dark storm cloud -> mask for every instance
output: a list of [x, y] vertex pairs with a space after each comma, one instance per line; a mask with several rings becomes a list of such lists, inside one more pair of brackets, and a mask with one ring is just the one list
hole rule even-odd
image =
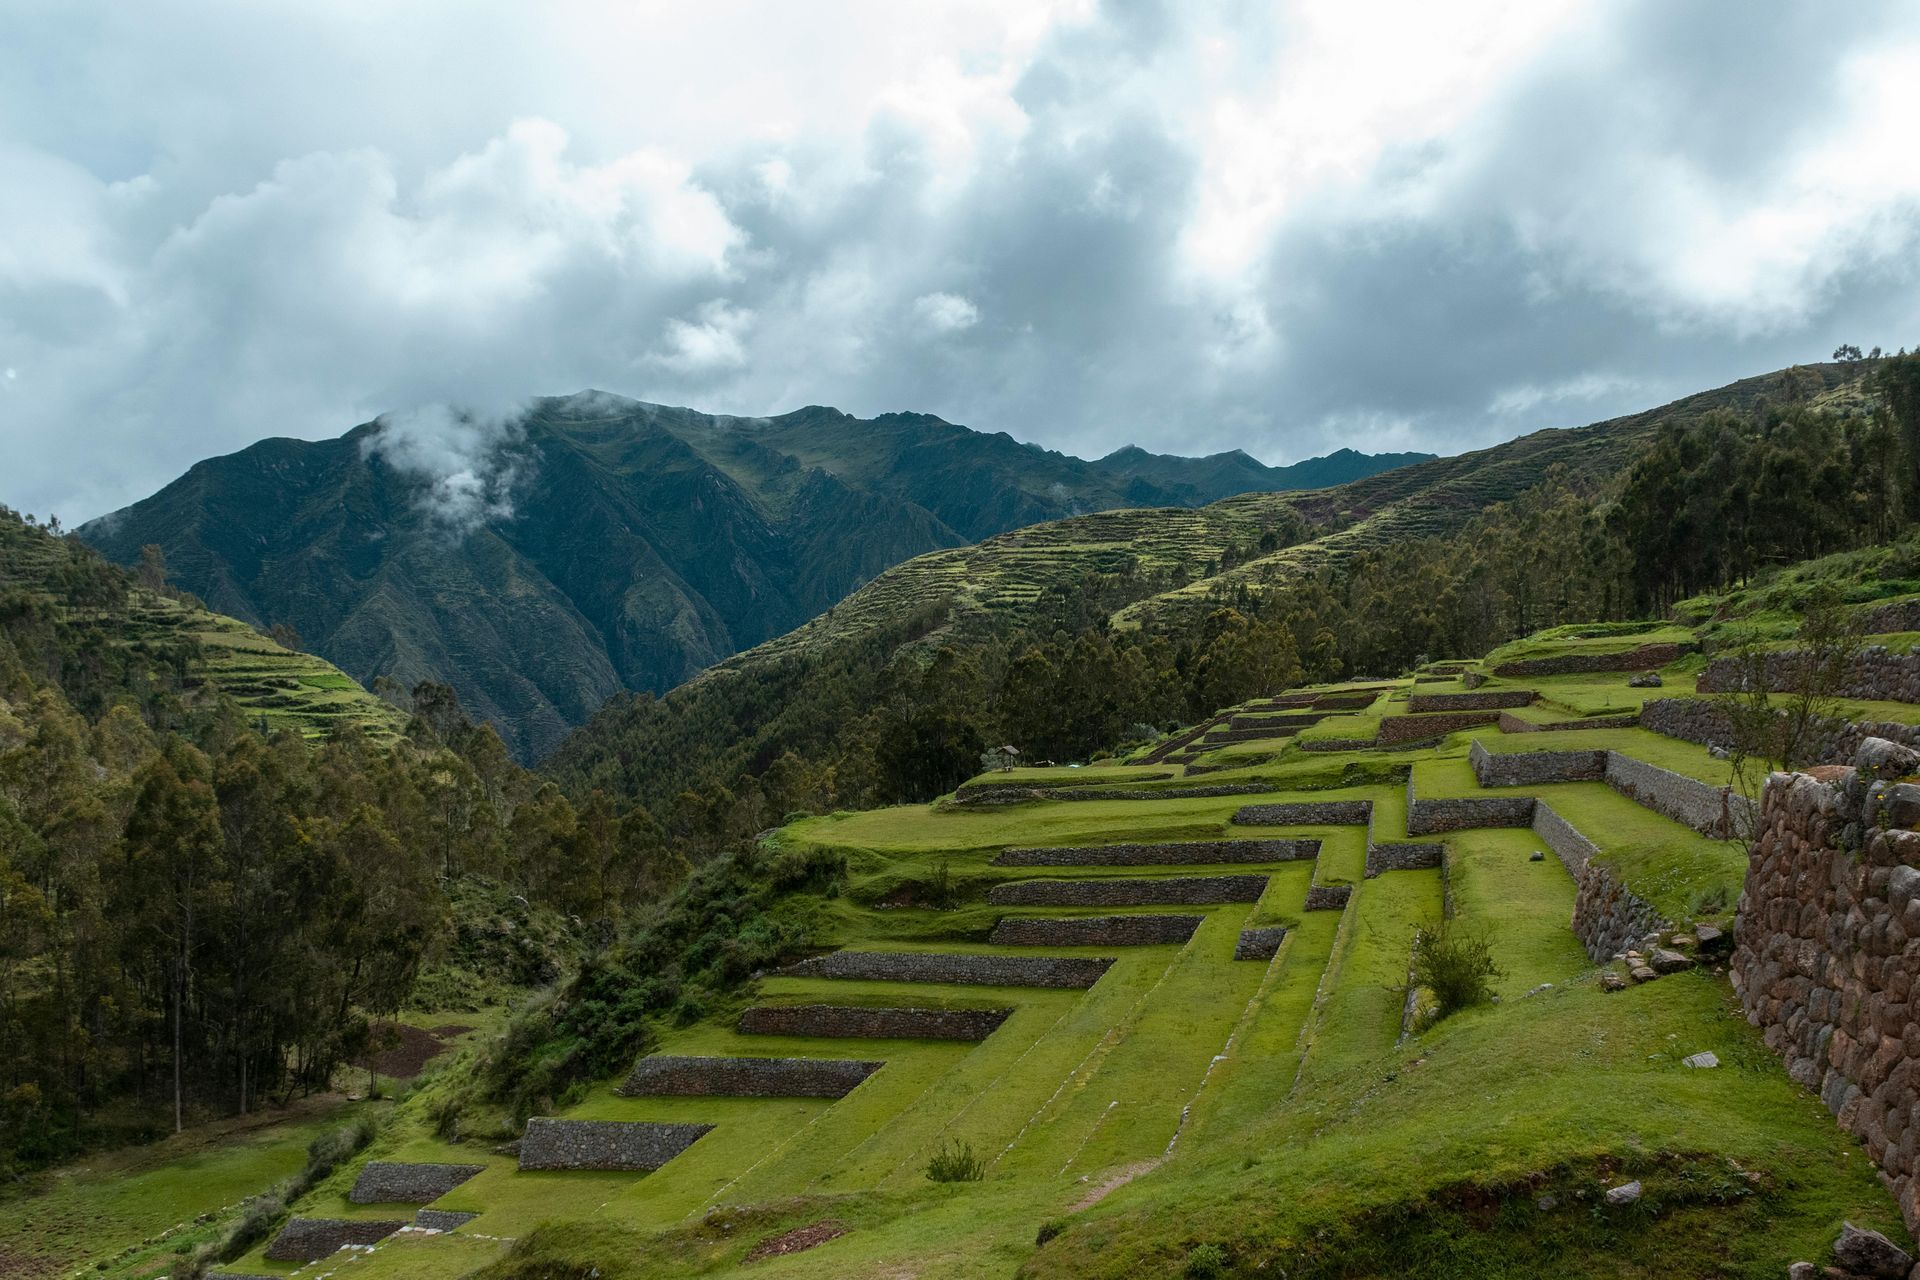
[[[913, 408], [1091, 456], [1129, 442], [1182, 453], [1238, 447], [1277, 462], [1341, 447], [1459, 450], [1543, 426], [1577, 424], [1857, 343], [1919, 342], [1920, 163], [1903, 130], [1920, 104], [1920, 18], [1896, 4], [1783, 6], [1540, 3], [1503, 0], [1386, 12], [1340, 5], [1016, 3], [954, 8], [706, 6], [425, 6], [296, 15], [253, 8], [29, 3], [0, 56], [0, 499], [78, 519], [140, 496], [199, 458], [272, 434], [323, 436], [391, 410], [397, 422], [493, 422], [527, 397], [588, 387], [743, 414], [828, 402], [861, 414]], [[422, 447], [456, 498], [489, 462]]]

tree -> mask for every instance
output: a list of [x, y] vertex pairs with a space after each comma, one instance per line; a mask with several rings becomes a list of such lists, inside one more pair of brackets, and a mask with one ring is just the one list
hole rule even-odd
[[1832, 360], [1847, 362], [1856, 361], [1862, 358], [1861, 348], [1852, 344], [1840, 344], [1833, 353]]
[[146, 544], [141, 548], [138, 578], [141, 585], [151, 591], [162, 592], [166, 591], [168, 571], [163, 549], [158, 544]]

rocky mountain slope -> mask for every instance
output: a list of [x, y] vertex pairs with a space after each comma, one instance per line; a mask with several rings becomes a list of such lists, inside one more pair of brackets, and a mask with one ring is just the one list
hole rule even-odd
[[389, 417], [317, 443], [275, 438], [199, 465], [149, 499], [82, 527], [79, 535], [115, 559], [132, 564], [146, 543], [164, 549], [172, 580], [221, 611], [257, 625], [291, 624], [309, 646], [360, 679], [445, 680], [524, 757], [543, 753], [617, 691], [669, 689], [733, 653], [791, 631], [895, 563], [1019, 527], [1095, 510], [1143, 506], [1193, 507], [1250, 490], [1291, 488], [1416, 461], [1425, 455], [1338, 455], [1271, 469], [1238, 452], [1191, 460], [1127, 449], [1093, 463], [912, 413], [863, 420], [819, 406], [768, 419], [727, 418], [585, 392], [537, 402], [509, 418]]

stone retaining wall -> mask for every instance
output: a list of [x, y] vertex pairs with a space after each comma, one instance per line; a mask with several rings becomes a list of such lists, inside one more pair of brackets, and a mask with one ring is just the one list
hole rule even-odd
[[1029, 880], [997, 885], [990, 891], [988, 901], [995, 905], [1112, 907], [1154, 905], [1213, 905], [1257, 901], [1269, 880], [1266, 875], [1231, 875], [1206, 877], [1138, 877], [1125, 879]]
[[1482, 787], [1511, 787], [1575, 781], [1596, 781], [1605, 779], [1608, 752], [1604, 750], [1520, 752], [1490, 752], [1476, 739], [1470, 746], [1468, 758], [1477, 780]]
[[353, 1220], [295, 1217], [288, 1221], [263, 1255], [271, 1261], [309, 1262], [321, 1259], [348, 1245], [370, 1246], [408, 1225], [407, 1220]]
[[1899, 1203], [1910, 1229], [1920, 1229], [1920, 1020], [1914, 1016], [1915, 980], [1920, 977], [1920, 832], [1884, 829], [1869, 805], [1873, 785], [1860, 773], [1848, 770], [1831, 783], [1803, 775], [1772, 775], [1765, 789], [1760, 827], [1739, 904], [1730, 977], [1748, 1016], [1799, 1083], [1819, 1095], [1844, 1129], [1860, 1138]]
[[[1835, 692], [1843, 698], [1920, 703], [1920, 654], [1895, 654], [1884, 646], [1865, 646], [1849, 665], [1849, 680]], [[1703, 693], [1726, 693], [1743, 691], [1755, 677], [1770, 691], [1783, 692], [1803, 685], [1808, 657], [1804, 651], [1772, 651], [1749, 658], [1719, 657], [1710, 662], [1697, 680], [1697, 689]]]
[[422, 1209], [416, 1212], [413, 1225], [418, 1229], [437, 1231], [448, 1231], [453, 1230], [475, 1219], [478, 1213], [446, 1210]]
[[1886, 603], [1864, 610], [1863, 629], [1866, 634], [1920, 631], [1920, 600], [1905, 600]]
[[1378, 690], [1349, 693], [1331, 693], [1315, 698], [1311, 705], [1317, 710], [1330, 711], [1356, 711], [1368, 708], [1377, 700]]
[[[1641, 726], [1670, 737], [1724, 750], [1732, 746], [1733, 737], [1729, 718], [1724, 709], [1705, 698], [1654, 699], [1645, 704], [1639, 719]], [[1920, 726], [1880, 722], [1853, 722], [1835, 718], [1820, 725], [1805, 755], [1811, 761], [1821, 763], [1842, 763], [1851, 760], [1865, 738], [1878, 737], [1920, 748]]]
[[1407, 830], [1410, 835], [1423, 835], [1478, 828], [1529, 827], [1532, 821], [1534, 799], [1530, 796], [1431, 798], [1414, 799], [1410, 796], [1407, 818]]
[[804, 1058], [700, 1057], [653, 1054], [641, 1059], [616, 1092], [628, 1096], [809, 1097], [842, 1098], [883, 1065], [882, 1061]]
[[1421, 741], [1438, 738], [1463, 729], [1498, 724], [1498, 711], [1460, 711], [1418, 715], [1392, 715], [1384, 717], [1381, 722], [1378, 740], [1382, 744]]
[[1753, 803], [1728, 787], [1717, 787], [1646, 763], [1615, 751], [1608, 755], [1605, 779], [1613, 788], [1642, 805], [1712, 838], [1731, 838], [1753, 827]]
[[1227, 726], [1230, 730], [1268, 730], [1306, 727], [1317, 723], [1327, 717], [1321, 712], [1295, 712], [1282, 714], [1256, 715], [1237, 714], [1228, 717]]
[[1501, 664], [1494, 668], [1493, 674], [1503, 677], [1528, 677], [1582, 673], [1638, 671], [1661, 667], [1675, 661], [1693, 646], [1675, 643], [1656, 643], [1621, 652], [1598, 654], [1570, 654], [1536, 659], [1518, 660]]
[[1344, 910], [1350, 898], [1352, 891], [1352, 885], [1317, 885], [1309, 887], [1303, 906], [1304, 911]]
[[372, 1161], [363, 1167], [348, 1197], [352, 1203], [430, 1203], [485, 1170], [483, 1165]]
[[1079, 917], [1002, 917], [988, 940], [994, 944], [1048, 946], [1127, 946], [1185, 944], [1205, 918], [1201, 916], [1173, 914], [1142, 914], [1134, 915]]
[[1014, 804], [1038, 800], [1079, 801], [1114, 800], [1148, 800], [1190, 798], [1204, 798], [1257, 793], [1271, 789], [1269, 785], [1257, 783], [1219, 784], [1190, 787], [1172, 787], [1156, 790], [1141, 788], [1121, 788], [1086, 784], [1070, 786], [1039, 786], [1008, 783], [974, 787], [955, 793], [954, 803], [963, 805]]
[[1669, 924], [1650, 905], [1629, 890], [1607, 867], [1589, 860], [1578, 874], [1578, 888], [1573, 918], [1573, 931], [1585, 947], [1589, 958], [1596, 963], [1602, 963], [1635, 945], [1647, 934], [1667, 928]]
[[1275, 926], [1244, 929], [1239, 934], [1233, 958], [1237, 960], [1271, 961], [1277, 953], [1287, 933], [1287, 928]]
[[1531, 829], [1555, 854], [1577, 882], [1590, 859], [1599, 853], [1598, 847], [1570, 823], [1554, 811], [1545, 800], [1535, 800]]
[[1392, 871], [1437, 869], [1443, 864], [1445, 845], [1438, 843], [1390, 842], [1377, 844], [1369, 843], [1366, 854], [1365, 878], [1373, 878], [1383, 873]]
[[1296, 739], [1297, 744], [1301, 750], [1312, 752], [1333, 752], [1362, 750], [1374, 747], [1377, 742], [1373, 739], [1337, 738], [1320, 738], [1318, 739]]
[[1320, 840], [1277, 838], [1118, 844], [1101, 846], [1015, 848], [1006, 850], [991, 861], [994, 866], [1117, 866], [1210, 865], [1241, 863], [1262, 863], [1315, 859], [1320, 851]]
[[1539, 723], [1527, 720], [1504, 711], [1497, 722], [1502, 733], [1521, 733], [1611, 729], [1636, 727], [1641, 721], [1637, 713], [1606, 716], [1591, 716], [1553, 722]]
[[[956, 953], [842, 951], [803, 961], [780, 970], [784, 975], [870, 981], [891, 981], [948, 984], [1066, 988], [1090, 988], [1113, 962], [1111, 958], [1013, 956], [996, 956]], [[1023, 882], [1037, 885], [1056, 882]]]
[[519, 1148], [519, 1166], [522, 1171], [557, 1170], [653, 1171], [668, 1163], [714, 1127], [708, 1124], [570, 1120], [536, 1117], [529, 1120]]
[[1330, 800], [1261, 804], [1244, 806], [1233, 815], [1231, 821], [1238, 825], [1294, 826], [1347, 825], [1363, 825], [1370, 821], [1372, 806], [1371, 800]]
[[742, 1034], [787, 1035], [823, 1038], [914, 1039], [973, 1041], [985, 1040], [1013, 1012], [1010, 1008], [981, 1010], [817, 1005], [789, 1005], [751, 1007], [742, 1015], [737, 1027]]
[[1412, 713], [1487, 710], [1496, 710], [1528, 706], [1538, 695], [1530, 689], [1445, 694], [1412, 694], [1408, 701], [1408, 710]]

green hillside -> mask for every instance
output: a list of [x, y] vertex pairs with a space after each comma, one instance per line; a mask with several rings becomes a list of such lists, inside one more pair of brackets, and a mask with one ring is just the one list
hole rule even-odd
[[[79, 535], [125, 565], [148, 543], [162, 547], [174, 581], [221, 611], [261, 628], [284, 622], [355, 678], [446, 682], [525, 759], [542, 754], [618, 692], [667, 690], [736, 652], [789, 632], [892, 565], [926, 552], [1082, 512], [1129, 506], [1196, 506], [1251, 489], [1279, 489], [1380, 470], [1429, 455], [1341, 455], [1273, 469], [1238, 454], [1188, 460], [1134, 452], [1093, 463], [912, 413], [863, 420], [819, 406], [764, 420], [726, 417], [588, 393], [538, 401], [506, 425], [387, 419], [320, 442], [269, 439], [231, 456], [205, 461], [152, 497], [83, 527]], [[442, 491], [419, 465], [423, 457], [465, 486]]]
[[[1746, 858], [1598, 781], [1483, 789], [1467, 753], [1606, 748], [1715, 785], [1730, 771], [1704, 748], [1640, 730], [1581, 726], [1648, 697], [1623, 671], [1513, 679], [1490, 673], [1503, 660], [1587, 654], [1688, 637], [1687, 631], [1564, 628], [1489, 659], [1385, 681], [1302, 689], [1228, 709], [1232, 740], [1196, 740], [1183, 761], [986, 773], [938, 803], [802, 818], [767, 838], [757, 854], [790, 889], [730, 914], [742, 937], [786, 936], [788, 959], [819, 956], [661, 1009], [647, 1040], [573, 1086], [528, 1093], [523, 1052], [563, 1026], [589, 1056], [618, 1042], [625, 1016], [597, 1003], [577, 1022], [566, 999], [533, 1014], [488, 1066], [456, 1068], [403, 1104], [368, 1154], [292, 1206], [296, 1218], [401, 1223], [421, 1206], [349, 1195], [371, 1161], [476, 1167], [425, 1209], [444, 1232], [388, 1234], [358, 1254], [356, 1276], [1136, 1277], [1181, 1276], [1778, 1277], [1792, 1259], [1823, 1256], [1843, 1218], [1905, 1239], [1897, 1207], [1855, 1148], [1740, 1018], [1710, 953], [1671, 975], [1609, 991], [1626, 966], [1591, 961], [1568, 928], [1575, 879], [1531, 830], [1480, 826], [1410, 837], [1408, 796], [1525, 799], [1545, 804], [1597, 847], [1596, 860], [1676, 923], [1662, 940], [1688, 950], [1694, 922], [1725, 926]], [[538, 1170], [516, 1106], [555, 1118], [640, 1126], [710, 1125], [653, 1171]], [[1408, 713], [1409, 696], [1457, 689], [1464, 669], [1487, 691], [1524, 691], [1555, 734], [1476, 725], [1414, 749], [1323, 748]], [[1445, 926], [1490, 942], [1496, 1000], [1429, 1022], [1432, 997], [1408, 976], [1415, 931]], [[758, 1096], [725, 1083], [726, 1060], [798, 1057], [855, 1067], [865, 1078], [838, 1096]], [[845, 1034], [886, 1008], [989, 1021], [964, 1039]], [[1433, 865], [1368, 874], [1369, 845], [1416, 839], [1444, 847]], [[233, 1275], [319, 1275], [338, 1263], [276, 1261], [264, 1244], [224, 1269]], [[1371, 820], [1275, 814], [1262, 805], [1367, 803]], [[1690, 692], [1695, 661], [1668, 664], [1659, 696]], [[1223, 900], [1179, 905], [1194, 877], [1231, 885]], [[1250, 930], [1285, 930], [1251, 958], [1235, 958]], [[977, 1180], [937, 1181], [928, 1172], [942, 1153]], [[1644, 1189], [1632, 1206], [1608, 1206], [1603, 1193], [1633, 1180]], [[693, 889], [685, 904], [713, 920], [715, 888]], [[607, 972], [660, 953], [643, 936]], [[1720, 1065], [1697, 1070], [1681, 1060], [1705, 1051]], [[1057, 979], [1050, 961], [1093, 971]]]

